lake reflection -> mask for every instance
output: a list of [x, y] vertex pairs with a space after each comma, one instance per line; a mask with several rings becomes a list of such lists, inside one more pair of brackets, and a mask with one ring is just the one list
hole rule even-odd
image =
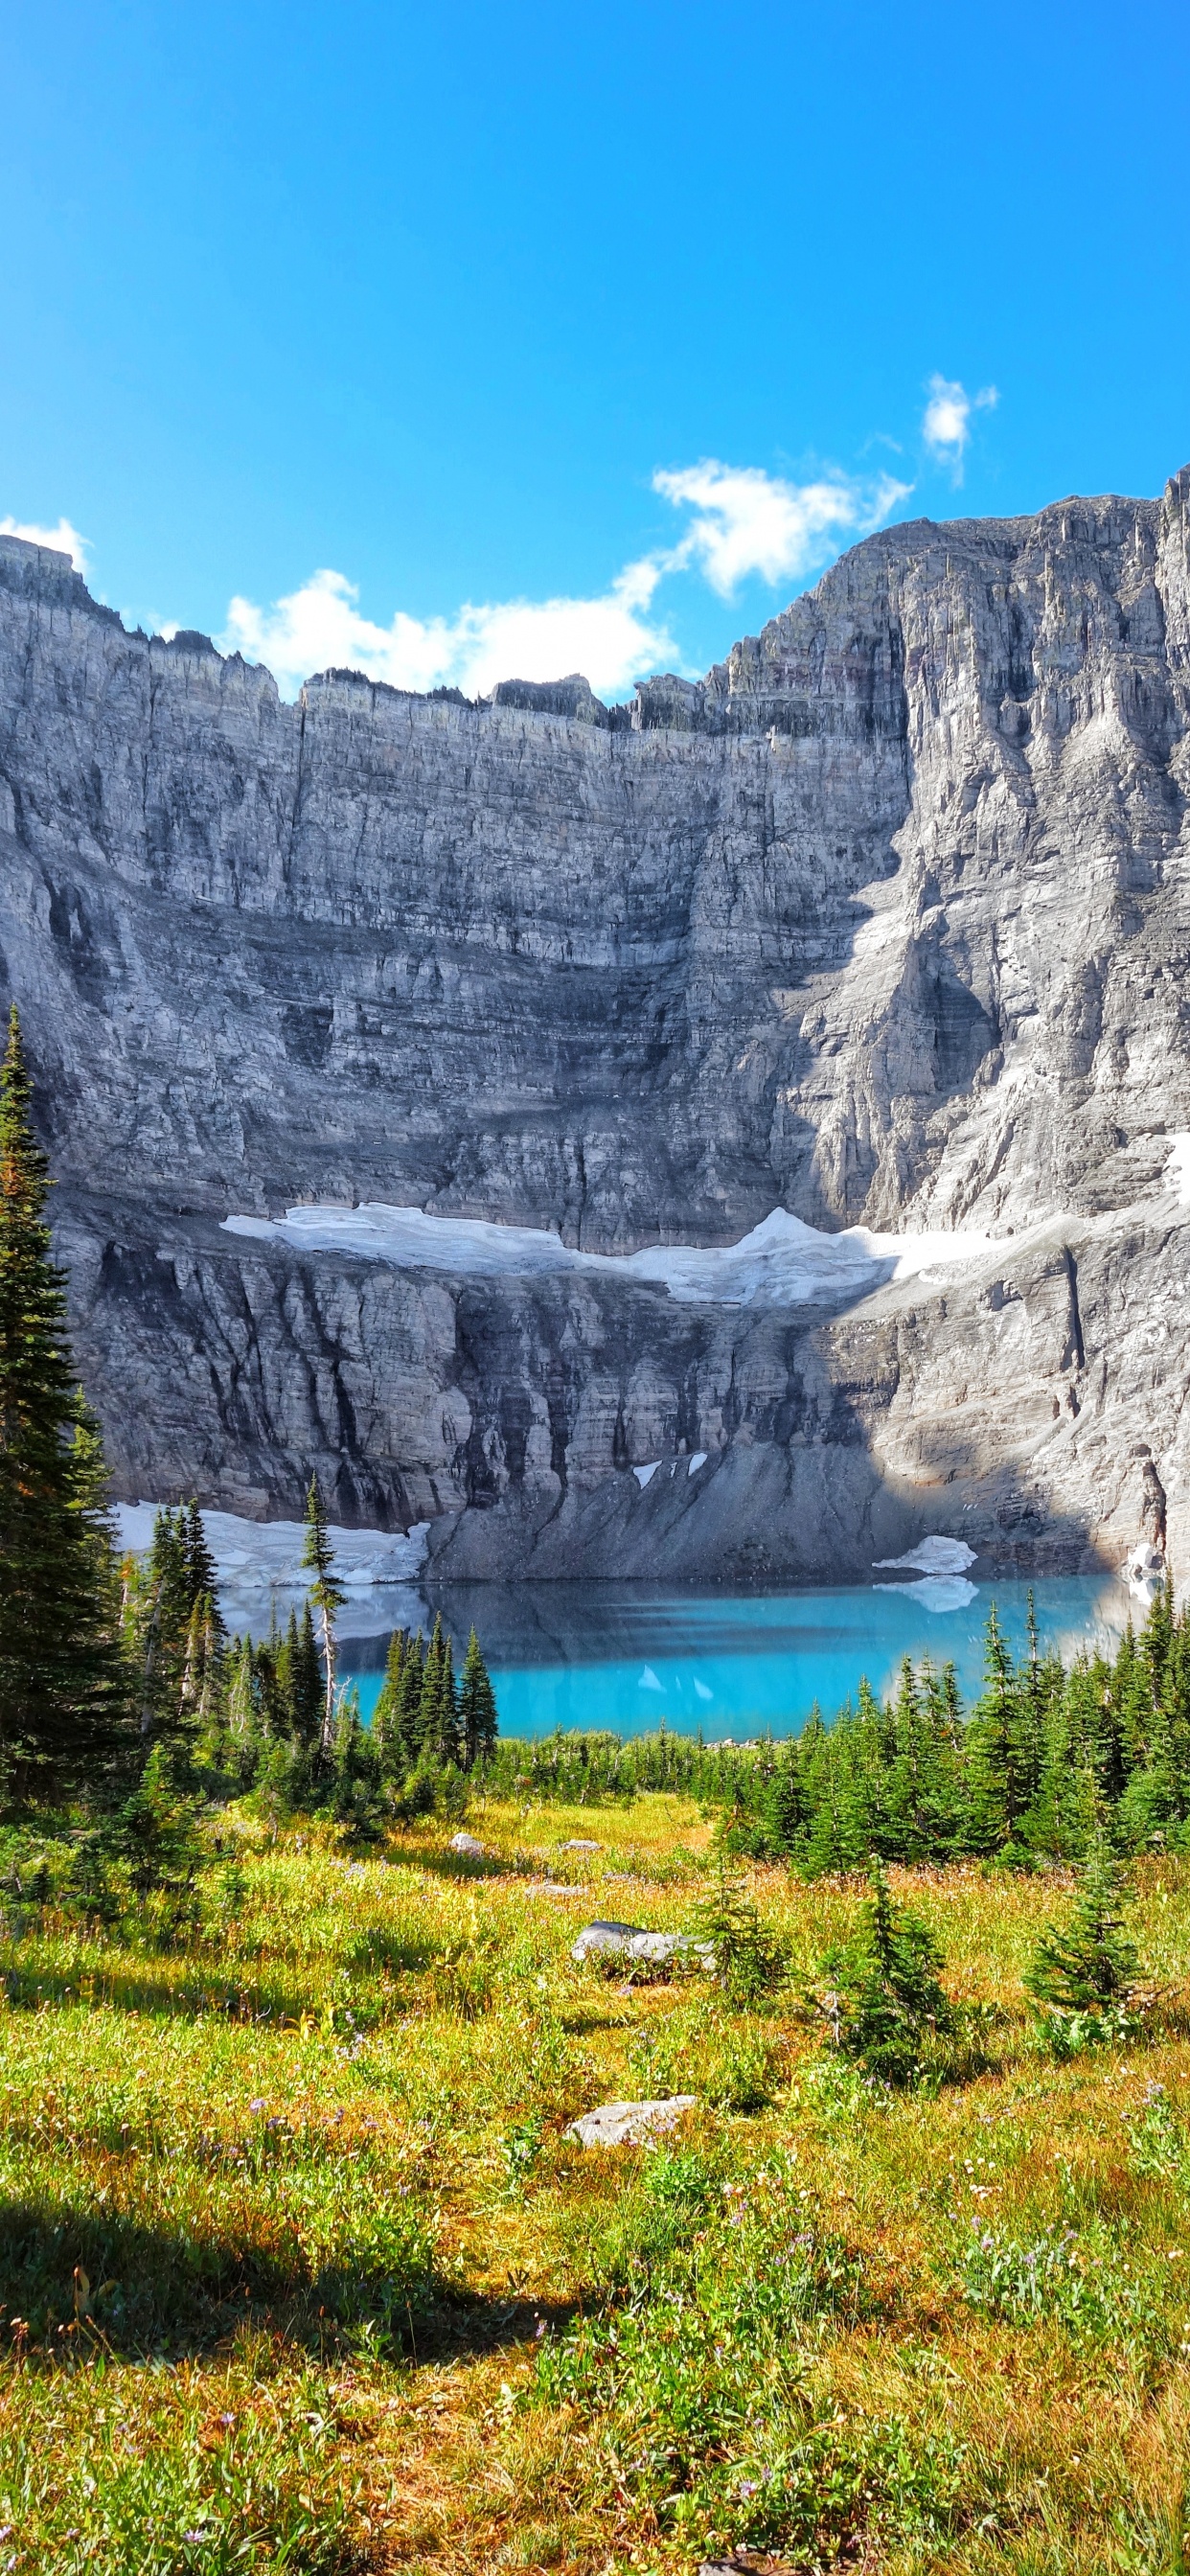
[[[879, 1693], [892, 1686], [902, 1656], [954, 1662], [966, 1700], [982, 1686], [984, 1624], [993, 1597], [1009, 1642], [1018, 1653], [1025, 1644], [1028, 1584], [1015, 1579], [980, 1583], [860, 1585], [730, 1595], [643, 1584], [528, 1584], [436, 1587], [421, 1597], [409, 1590], [353, 1604], [353, 1627], [373, 1617], [373, 1633], [344, 1639], [341, 1669], [358, 1682], [365, 1717], [375, 1703], [391, 1628], [442, 1614], [455, 1639], [457, 1660], [474, 1621], [491, 1668], [503, 1734], [534, 1737], [561, 1728], [605, 1728], [625, 1737], [666, 1727], [717, 1739], [798, 1733], [815, 1703], [831, 1717], [865, 1676]], [[1114, 1576], [1040, 1577], [1032, 1585], [1041, 1640], [1070, 1656], [1082, 1642], [1115, 1645], [1132, 1608], [1125, 1586]]]

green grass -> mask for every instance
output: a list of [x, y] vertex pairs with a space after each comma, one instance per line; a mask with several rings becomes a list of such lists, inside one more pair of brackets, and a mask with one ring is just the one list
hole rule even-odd
[[[1190, 1964], [1190, 1862], [1144, 1863], [1136, 1932], [1161, 1998], [1149, 2038], [1057, 2064], [1041, 2051], [1020, 1980], [1040, 1928], [1065, 1902], [1064, 1881], [956, 1869], [891, 1874], [936, 1934], [952, 1999], [977, 2007], [984, 2072], [926, 2093], [892, 2094], [828, 2055], [803, 1995], [824, 1952], [852, 1931], [862, 1887], [752, 1873], [760, 1917], [788, 1949], [790, 1982], [771, 2002], [737, 2014], [704, 1975], [641, 1985], [571, 1963], [573, 1934], [594, 1913], [680, 1927], [703, 1889], [710, 1829], [680, 1798], [601, 1806], [491, 1805], [469, 1819], [495, 1858], [473, 1865], [446, 1851], [447, 1827], [410, 1830], [361, 1863], [324, 1830], [238, 1825], [238, 1860], [211, 1863], [195, 1928], [180, 1942], [148, 1906], [132, 1927], [91, 1933], [36, 1902], [12, 1907], [0, 1958], [0, 2572], [318, 2571], [692, 2571], [701, 2556], [749, 2547], [759, 2563], [1035, 2576], [1106, 2569], [1160, 2576], [1190, 2565], [1180, 2524], [1190, 2433], [1190, 2047], [1181, 2034]], [[564, 2131], [597, 2101], [673, 2090], [698, 2097], [686, 2126], [653, 2150], [581, 2151]], [[595, 1855], [561, 1850], [574, 1835], [598, 1837]]]

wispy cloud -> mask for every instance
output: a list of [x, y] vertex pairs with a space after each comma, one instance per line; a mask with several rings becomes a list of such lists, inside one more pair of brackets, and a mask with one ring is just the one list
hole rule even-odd
[[0, 534], [9, 535], [68, 554], [78, 572], [85, 573], [87, 566], [88, 543], [65, 517], [61, 517], [56, 527], [52, 528], [34, 523], [19, 522], [12, 515], [0, 519]]
[[600, 695], [615, 697], [651, 669], [685, 666], [656, 596], [665, 578], [681, 571], [696, 571], [726, 600], [748, 576], [774, 585], [799, 580], [831, 555], [840, 537], [866, 534], [884, 520], [910, 487], [885, 474], [872, 483], [829, 474], [804, 485], [709, 458], [690, 468], [656, 473], [652, 488], [690, 519], [675, 545], [628, 563], [601, 595], [463, 605], [454, 615], [420, 619], [399, 610], [385, 627], [360, 614], [358, 587], [339, 571], [325, 568], [266, 609], [239, 595], [232, 600], [221, 644], [269, 667], [288, 696], [315, 670], [344, 666], [410, 691], [454, 684], [470, 695], [486, 694], [500, 678], [546, 680], [581, 671]]
[[934, 458], [951, 466], [956, 482], [961, 481], [963, 456], [969, 439], [971, 413], [976, 410], [994, 408], [999, 399], [997, 387], [989, 385], [971, 396], [960, 382], [946, 379], [936, 372], [929, 381], [929, 396], [922, 423], [922, 437]]
[[695, 513], [684, 537], [664, 560], [666, 570], [695, 565], [719, 595], [729, 599], [744, 578], [758, 576], [770, 584], [799, 579], [821, 562], [837, 536], [871, 533], [912, 488], [886, 474], [869, 484], [839, 474], [799, 485], [756, 468], [735, 468], [708, 458], [692, 468], [655, 473], [652, 488], [676, 506]]

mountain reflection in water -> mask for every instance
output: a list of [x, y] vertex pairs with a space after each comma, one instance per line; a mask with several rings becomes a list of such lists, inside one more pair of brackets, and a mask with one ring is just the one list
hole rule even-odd
[[340, 1669], [357, 1682], [365, 1718], [374, 1706], [392, 1627], [426, 1622], [440, 1611], [460, 1658], [473, 1621], [491, 1667], [504, 1735], [539, 1736], [561, 1728], [608, 1729], [624, 1737], [667, 1727], [713, 1740], [799, 1733], [815, 1703], [830, 1718], [866, 1677], [878, 1694], [892, 1687], [902, 1657], [954, 1662], [965, 1701], [982, 1686], [985, 1624], [992, 1599], [1013, 1651], [1025, 1650], [1028, 1591], [1032, 1589], [1042, 1647], [1055, 1644], [1068, 1659], [1082, 1644], [1115, 1643], [1133, 1607], [1119, 1578], [1095, 1575], [965, 1583], [879, 1580], [870, 1585], [728, 1594], [629, 1583], [473, 1585], [375, 1591], [367, 1604], [375, 1629], [344, 1640]]

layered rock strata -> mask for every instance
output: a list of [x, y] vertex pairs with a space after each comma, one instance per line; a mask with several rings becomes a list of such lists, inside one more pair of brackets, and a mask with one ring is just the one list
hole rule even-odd
[[[1189, 945], [1190, 469], [1157, 501], [1068, 501], [1027, 520], [908, 525], [869, 540], [703, 682], [648, 681], [628, 709], [602, 709], [582, 683], [503, 687], [490, 705], [410, 696], [331, 672], [284, 706], [270, 677], [192, 636], [146, 640], [92, 601], [64, 558], [0, 537], [0, 983], [23, 1007], [54, 1170], [80, 1346], [124, 1495], [197, 1489], [230, 1508], [292, 1512], [316, 1462], [344, 1519], [432, 1520], [439, 1565], [460, 1573], [849, 1573], [933, 1527], [1024, 1565], [1089, 1563], [1157, 1530], [1185, 1552], [1185, 1217], [1178, 1137], [1190, 1131]], [[369, 1199], [546, 1228], [588, 1252], [733, 1240], [780, 1204], [819, 1227], [974, 1228], [995, 1241], [939, 1274], [801, 1308], [685, 1301], [626, 1277], [462, 1277], [226, 1235], [224, 1216]]]

